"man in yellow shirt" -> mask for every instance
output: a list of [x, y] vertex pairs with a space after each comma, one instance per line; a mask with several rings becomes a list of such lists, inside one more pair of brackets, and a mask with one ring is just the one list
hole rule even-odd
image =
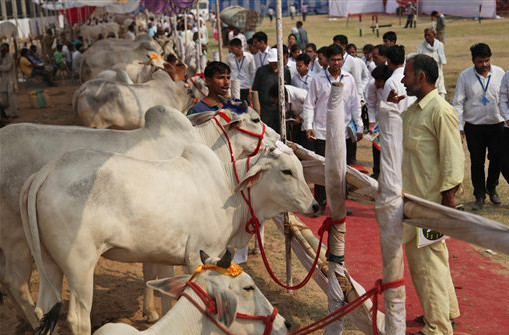
[[[457, 114], [451, 105], [439, 95], [435, 86], [438, 76], [438, 66], [433, 58], [419, 53], [407, 60], [403, 80], [408, 96], [416, 96], [418, 100], [403, 113], [403, 162], [402, 166], [403, 184], [403, 191], [449, 207], [455, 208], [455, 194], [463, 180], [464, 175], [464, 153], [458, 129], [458, 121]], [[460, 313], [449, 268], [447, 247], [444, 240], [418, 248], [416, 238], [416, 228], [405, 225], [403, 235], [408, 262], [413, 282], [424, 312], [424, 328], [417, 335], [453, 335], [451, 320], [458, 317]]]
[[30, 60], [28, 56], [29, 52], [27, 48], [23, 48], [20, 53], [20, 59], [19, 66], [21, 71], [25, 76], [29, 77], [40, 76], [48, 86], [56, 86], [56, 84], [52, 82], [50, 78], [50, 74], [46, 71], [42, 65], [33, 64]]

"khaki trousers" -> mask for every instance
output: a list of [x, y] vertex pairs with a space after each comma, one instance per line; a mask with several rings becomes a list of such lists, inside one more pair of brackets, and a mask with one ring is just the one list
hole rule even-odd
[[424, 312], [425, 325], [422, 332], [427, 335], [452, 335], [453, 331], [450, 320], [458, 317], [460, 314], [456, 295], [450, 272], [448, 259], [449, 257], [448, 250], [444, 241], [438, 242], [422, 248], [417, 248], [416, 243], [416, 238], [405, 244], [405, 248], [412, 280]]

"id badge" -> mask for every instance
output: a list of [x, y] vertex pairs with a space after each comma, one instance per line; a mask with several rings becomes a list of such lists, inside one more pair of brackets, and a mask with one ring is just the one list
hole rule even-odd
[[490, 102], [488, 98], [486, 96], [482, 96], [479, 100], [481, 104], [483, 104], [485, 106]]

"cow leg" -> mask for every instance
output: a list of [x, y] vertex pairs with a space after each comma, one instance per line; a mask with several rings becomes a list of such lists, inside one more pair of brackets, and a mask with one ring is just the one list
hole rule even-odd
[[[173, 277], [175, 273], [173, 266], [168, 266], [150, 263], [143, 263], [143, 269], [144, 281], [146, 282], [150, 280]], [[154, 290], [146, 286], [144, 287], [143, 312], [144, 316], [146, 316], [149, 323], [154, 322], [158, 320], [159, 316], [155, 308], [154, 299]], [[165, 295], [161, 296], [162, 311], [163, 315], [167, 313], [171, 307], [171, 301], [169, 297]]]
[[90, 315], [93, 297], [93, 281], [94, 269], [97, 262], [96, 258], [94, 262], [81, 260], [74, 265], [74, 268], [69, 269], [70, 271], [64, 271], [68, 278], [70, 294], [68, 315], [67, 319], [70, 326], [71, 332], [74, 335], [91, 335], [91, 324]]
[[[8, 235], [2, 231], [0, 255], [0, 279], [7, 294], [15, 307], [17, 313], [21, 320], [25, 320], [34, 328], [38, 326], [38, 321], [34, 313], [34, 303], [29, 290], [29, 282], [32, 270], [32, 258], [22, 230], [20, 221], [14, 223], [19, 225], [19, 229], [10, 229], [9, 234], [9, 239], [3, 237]], [[2, 218], [3, 223], [7, 222]]]
[[[150, 288], [145, 285], [143, 291], [143, 315], [147, 317], [147, 321], [150, 323], [157, 321], [159, 318], [159, 316], [155, 309], [154, 298], [154, 289]], [[147, 281], [157, 279], [157, 272], [156, 274], [157, 267], [154, 263], [143, 263], [143, 276], [145, 284]]]

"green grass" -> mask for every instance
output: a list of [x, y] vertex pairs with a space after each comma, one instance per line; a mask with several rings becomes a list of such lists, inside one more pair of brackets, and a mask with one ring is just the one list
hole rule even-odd
[[[509, 70], [509, 20], [505, 19], [493, 20], [485, 20], [479, 23], [470, 19], [462, 19], [454, 18], [447, 21], [445, 50], [448, 64], [444, 66], [445, 80], [448, 92], [448, 100], [452, 100], [457, 76], [463, 70], [472, 65], [469, 49], [472, 44], [481, 42], [489, 44], [493, 53], [492, 64], [500, 66], [505, 70]], [[405, 45], [407, 53], [414, 52], [418, 43], [424, 39], [423, 34], [424, 28], [430, 26], [429, 16], [421, 16], [416, 29], [404, 29], [400, 26], [398, 16], [379, 15], [379, 24], [392, 24], [391, 28], [381, 28], [379, 38], [368, 29], [371, 24], [371, 15], [364, 15], [363, 37], [359, 37], [359, 25], [357, 17], [349, 20], [347, 27], [347, 18], [329, 19], [327, 16], [310, 16], [303, 26], [307, 30], [309, 41], [315, 43], [319, 47], [332, 43], [332, 37], [337, 34], [343, 34], [349, 37], [350, 43], [355, 43], [360, 51], [363, 45], [370, 43], [376, 45], [382, 42], [381, 36], [387, 31], [392, 30], [398, 34], [398, 43]], [[501, 175], [498, 191], [503, 201], [502, 206], [494, 206], [488, 202], [484, 209], [476, 213], [494, 220], [509, 225], [509, 186]], [[472, 187], [470, 179], [470, 161], [468, 155], [468, 151], [465, 146], [466, 159], [464, 189], [460, 199], [466, 206], [466, 210], [470, 211], [473, 203]], [[371, 167], [371, 150], [366, 141], [361, 141], [358, 153], [358, 160], [367, 167]], [[269, 45], [276, 44], [276, 28], [275, 21], [264, 20], [259, 30], [266, 32], [269, 37]], [[286, 38], [296, 21], [292, 21], [288, 18], [283, 18], [283, 40], [286, 44]], [[212, 53], [218, 47], [210, 45], [209, 49]], [[212, 29], [209, 30], [211, 37], [210, 41], [214, 41], [212, 37]], [[223, 55], [227, 54], [228, 50], [223, 50]]]

